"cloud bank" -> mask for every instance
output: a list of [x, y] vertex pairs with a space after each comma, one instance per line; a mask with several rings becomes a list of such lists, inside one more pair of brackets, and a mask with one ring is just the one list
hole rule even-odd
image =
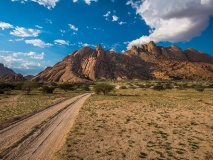
[[33, 39], [31, 40], [25, 40], [26, 45], [27, 44], [30, 44], [37, 47], [43, 48], [52, 46], [52, 44], [48, 43], [46, 43], [43, 41], [39, 39]]
[[32, 52], [34, 51], [26, 52], [22, 52], [6, 51], [0, 50], [0, 63], [2, 63], [6, 66], [10, 68], [22, 70], [30, 70], [34, 73], [37, 73], [36, 69], [37, 71], [38, 67], [40, 70], [44, 69], [43, 65], [44, 66], [46, 65], [44, 61], [40, 61], [43, 60], [44, 60], [44, 56], [45, 56], [44, 52], [40, 53]]
[[51, 9], [55, 7], [57, 2], [59, 2], [59, 0], [10, 0], [13, 2], [18, 1], [22, 3], [24, 3], [28, 1], [30, 1], [38, 3], [40, 5], [42, 5], [49, 9]]
[[31, 29], [27, 29], [23, 27], [17, 27], [12, 31], [11, 30], [10, 34], [15, 36], [22, 37], [36, 37], [42, 32], [39, 30], [33, 29], [29, 28]]
[[54, 40], [55, 45], [56, 44], [63, 45], [69, 45], [69, 42], [61, 39], [56, 39], [58, 40]]
[[[90, 5], [92, 1], [94, 2], [98, 2], [98, 0], [84, 0], [85, 3], [89, 5]], [[78, 2], [78, 0], [73, 0], [74, 3]]]
[[2, 30], [6, 29], [13, 28], [13, 25], [10, 24], [5, 22], [0, 22], [0, 27]]
[[173, 42], [188, 41], [192, 39], [193, 37], [198, 36], [206, 29], [209, 23], [210, 16], [213, 15], [213, 0], [173, 0], [175, 1], [167, 0], [142, 0], [134, 2], [130, 0], [125, 4], [133, 6], [132, 8], [136, 9], [136, 14], [139, 14], [145, 22], [150, 28], [150, 33], [148, 36], [144, 36], [144, 35], [137, 39], [132, 41], [128, 44], [127, 49], [134, 45], [138, 46], [142, 44], [147, 43], [151, 40], [157, 42], [164, 41]]
[[71, 24], [68, 24], [71, 30], [78, 31], [78, 28]]

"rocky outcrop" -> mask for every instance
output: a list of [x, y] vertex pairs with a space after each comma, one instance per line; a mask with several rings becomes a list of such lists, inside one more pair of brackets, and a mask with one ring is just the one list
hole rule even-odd
[[20, 82], [25, 80], [26, 79], [22, 76], [24, 75], [18, 74], [6, 74], [4, 75], [0, 75], [0, 82]]
[[184, 53], [188, 59], [189, 61], [194, 62], [200, 62], [213, 63], [213, 58], [209, 55], [202, 52], [198, 52], [197, 50], [190, 48], [189, 48], [185, 50]]
[[11, 74], [15, 74], [15, 72], [13, 70], [6, 67], [2, 64], [0, 62], [0, 75]]
[[149, 63], [145, 63], [142, 59], [133, 55], [124, 55], [110, 51], [106, 51], [99, 45], [94, 49], [87, 47], [85, 47], [78, 51], [75, 51], [71, 54], [63, 59], [63, 60], [52, 67], [47, 68], [47, 69], [36, 76], [31, 80], [36, 81], [43, 81], [66, 82], [76, 82], [90, 80], [94, 81], [100, 79], [120, 80], [125, 79], [132, 79], [134, 78], [147, 79], [151, 78], [150, 72]]
[[161, 46], [156, 46], [156, 44], [152, 41], [147, 44], [142, 45], [138, 47], [134, 46], [128, 51], [124, 52], [125, 56], [126, 55], [132, 54], [139, 55], [144, 61], [153, 62], [155, 63], [159, 58], [163, 59], [174, 60], [184, 61], [195, 62], [213, 63], [213, 57], [205, 53], [196, 51], [196, 50], [191, 48], [184, 50], [186, 51], [182, 51], [182, 49], [177, 46], [173, 45], [167, 48], [165, 48]]
[[178, 47], [173, 45], [173, 46], [166, 48], [157, 45], [152, 41], [147, 44], [138, 47], [134, 46], [129, 50], [122, 54], [111, 51], [106, 51], [99, 45], [94, 49], [87, 47], [81, 49], [72, 53], [64, 58], [61, 62], [59, 62], [52, 67], [47, 68], [36, 76], [32, 78], [33, 81], [44, 82], [44, 81], [51, 82], [72, 82], [93, 81], [102, 79], [115, 80], [140, 79], [213, 79], [213, 58], [207, 54], [203, 53], [193, 50], [189, 50], [183, 51]]
[[32, 75], [28, 75], [23, 77], [27, 80], [33, 79], [31, 78], [35, 77]]

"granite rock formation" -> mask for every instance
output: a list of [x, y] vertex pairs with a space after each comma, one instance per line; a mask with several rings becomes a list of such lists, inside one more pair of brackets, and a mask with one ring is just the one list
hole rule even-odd
[[193, 49], [187, 49], [184, 51], [180, 48], [174, 45], [167, 48], [160, 46], [158, 46], [152, 41], [147, 44], [139, 46], [140, 47], [134, 46], [129, 50], [122, 54], [111, 51], [106, 51], [99, 45], [94, 49], [87, 47], [75, 51], [56, 64], [52, 67], [47, 68], [36, 76], [32, 78], [33, 81], [44, 82], [73, 82], [92, 81], [104, 79], [113, 80], [143, 79], [190, 79], [194, 80], [209, 79], [213, 80], [213, 57], [205, 53], [197, 51]]

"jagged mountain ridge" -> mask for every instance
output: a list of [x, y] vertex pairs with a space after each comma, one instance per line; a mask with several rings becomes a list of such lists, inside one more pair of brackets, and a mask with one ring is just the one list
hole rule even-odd
[[[162, 59], [175, 60], [193, 62], [199, 62], [212, 63], [213, 65], [213, 57], [203, 52], [200, 52], [192, 48], [189, 48], [184, 51], [182, 51], [182, 49], [177, 46], [173, 45], [167, 48], [160, 46], [156, 46], [156, 44], [152, 41], [151, 41], [147, 44], [145, 44], [138, 47], [134, 46], [129, 50], [123, 53], [126, 54], [133, 54], [141, 56], [141, 57], [143, 60], [153, 62], [153, 58], [154, 60]], [[154, 63], [156, 63], [155, 60]]]
[[201, 52], [199, 52], [193, 49], [189, 49], [182, 51], [178, 46], [173, 46], [166, 48], [160, 46], [156, 46], [154, 42], [150, 41], [148, 44], [142, 45], [138, 47], [134, 46], [129, 50], [122, 54], [111, 51], [106, 51], [99, 45], [94, 49], [88, 48], [90, 47], [85, 47], [72, 53], [64, 58], [61, 62], [59, 62], [52, 67], [47, 68], [36, 76], [32, 78], [33, 81], [44, 82], [44, 81], [51, 82], [78, 82], [90, 80], [94, 81], [101, 79], [117, 80], [140, 79], [213, 79], [213, 57]]
[[102, 47], [99, 44], [94, 50], [88, 47], [85, 47], [78, 51], [74, 51], [74, 52], [63, 59], [63, 60], [52, 67], [50, 67], [33, 78], [32, 80], [39, 81], [43, 81], [66, 82], [77, 82], [87, 80], [108, 79], [114, 79], [121, 80], [123, 79], [140, 78], [148, 79], [152, 77], [149, 73], [149, 63], [144, 63], [142, 59], [133, 55], [122, 55], [122, 54], [109, 51], [104, 51]]
[[3, 74], [5, 75], [0, 75], [0, 82], [21, 82], [26, 80], [23, 75], [19, 74]]
[[11, 74], [16, 74], [12, 69], [5, 67], [1, 62], [0, 65], [0, 75]]

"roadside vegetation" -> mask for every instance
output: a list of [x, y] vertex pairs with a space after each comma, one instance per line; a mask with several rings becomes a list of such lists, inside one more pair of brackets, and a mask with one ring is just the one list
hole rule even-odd
[[68, 136], [63, 150], [59, 153], [60, 159], [143, 159], [213, 159], [212, 149], [213, 121], [212, 115], [213, 113], [213, 83], [206, 81], [156, 81], [106, 81], [91, 83], [64, 83], [60, 84], [52, 83], [35, 83], [31, 82], [17, 83], [0, 83], [0, 128], [6, 124], [20, 119], [27, 115], [33, 114], [51, 105], [71, 97], [87, 92], [96, 92], [86, 102], [82, 108], [74, 126]]
[[[45, 84], [41, 83], [37, 83], [26, 81], [27, 82], [19, 83], [15, 82], [5, 83], [0, 83], [0, 128], [11, 123], [12, 122], [21, 119], [26, 116], [33, 114], [54, 104], [64, 100], [89, 91], [89, 84], [66, 83], [62, 84], [48, 83]], [[72, 86], [72, 88], [69, 87]]]
[[95, 93], [98, 94], [103, 93], [104, 95], [108, 95], [110, 92], [114, 90], [115, 86], [105, 83], [99, 83], [95, 85], [94, 88]]
[[93, 95], [89, 98], [81, 109], [74, 126], [70, 132], [65, 145], [59, 155], [61, 159], [115, 159], [126, 159], [130, 160], [145, 159], [199, 159], [213, 159], [212, 145], [213, 143], [212, 137], [213, 133], [213, 86], [211, 82], [179, 81], [131, 81], [127, 82], [103, 82], [116, 87], [106, 95], [101, 92]]

